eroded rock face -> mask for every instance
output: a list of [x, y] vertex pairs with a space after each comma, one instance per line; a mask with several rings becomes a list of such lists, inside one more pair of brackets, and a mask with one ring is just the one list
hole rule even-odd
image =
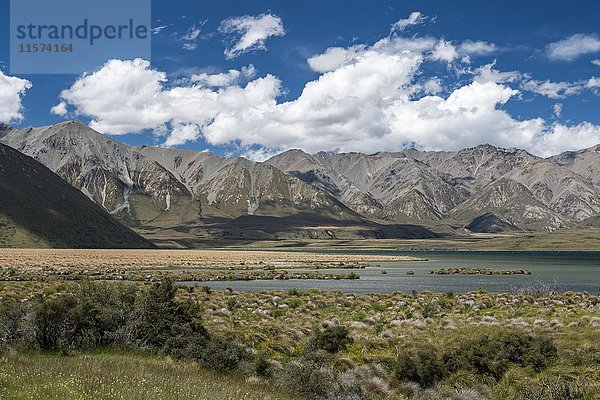
[[393, 221], [411, 221], [432, 223], [457, 222], [466, 225], [489, 212], [516, 229], [552, 231], [584, 222], [588, 224], [600, 213], [600, 146], [577, 152], [570, 152], [547, 159], [536, 157], [523, 150], [497, 148], [488, 144], [475, 147], [453, 152], [424, 152], [413, 149], [395, 153], [379, 153], [368, 155], [357, 153], [338, 154], [328, 153], [307, 154], [299, 150], [291, 150], [271, 158], [267, 163], [325, 190], [357, 212]]
[[32, 157], [49, 168], [110, 213], [134, 225], [158, 217], [163, 211], [178, 207], [191, 198], [187, 189], [164, 168], [155, 162], [137, 153], [127, 146], [113, 141], [79, 123], [71, 121], [52, 126], [11, 131], [2, 137], [2, 142]]
[[265, 214], [284, 215], [305, 210], [320, 210], [333, 216], [350, 217], [353, 213], [328, 194], [289, 176], [270, 166], [256, 163], [240, 158], [234, 159], [221, 158], [210, 154], [164, 149], [131, 147], [115, 142], [79, 123], [71, 121], [48, 127], [6, 131], [2, 138], [3, 142], [41, 162], [109, 212], [135, 224], [147, 224], [168, 214], [182, 221], [202, 216], [202, 206], [207, 214], [234, 218], [243, 215]]

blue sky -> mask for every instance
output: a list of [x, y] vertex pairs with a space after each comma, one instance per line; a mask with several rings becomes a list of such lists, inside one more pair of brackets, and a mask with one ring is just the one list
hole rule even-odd
[[[392, 151], [413, 145], [423, 149], [454, 149], [486, 142], [501, 146], [518, 146], [543, 156], [600, 142], [600, 66], [600, 9], [598, 1], [504, 1], [500, 2], [478, 1], [256, 1], [173, 1], [152, 1], [152, 26], [159, 29], [152, 37], [152, 60], [147, 64], [125, 60], [88, 72], [107, 82], [105, 93], [77, 75], [11, 75], [9, 69], [8, 29], [0, 31], [0, 68], [4, 76], [30, 81], [30, 87], [15, 94], [23, 107], [16, 113], [4, 113], [4, 121], [20, 127], [53, 124], [68, 118], [88, 123], [117, 140], [130, 144], [168, 145], [261, 159], [292, 146], [311, 151]], [[102, 108], [103, 95], [134, 118], [131, 123]], [[253, 25], [261, 39], [248, 47], [240, 46], [246, 27]], [[138, 70], [144, 77], [125, 84], [135, 93], [119, 92], [125, 83], [112, 75], [133, 74]], [[211, 87], [210, 78], [235, 69], [237, 76], [228, 83]], [[0, 24], [8, 26], [8, 1], [3, 1]], [[0, 78], [0, 93], [16, 90], [14, 86], [3, 88]], [[156, 110], [168, 109], [164, 116], [156, 117]], [[61, 98], [61, 91], [70, 90], [70, 95]], [[49, 110], [63, 102], [64, 109]], [[335, 54], [325, 52], [336, 47]], [[315, 66], [318, 61], [328, 66]]]

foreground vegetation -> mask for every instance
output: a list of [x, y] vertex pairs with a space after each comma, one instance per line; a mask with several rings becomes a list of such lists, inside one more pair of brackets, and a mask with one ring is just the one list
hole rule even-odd
[[283, 396], [323, 399], [375, 399], [380, 398], [447, 399], [596, 399], [600, 390], [600, 296], [583, 293], [554, 294], [543, 288], [512, 294], [471, 293], [358, 295], [311, 291], [244, 293], [213, 291], [206, 287], [178, 288], [169, 280], [149, 285], [133, 285], [86, 282], [75, 283], [35, 282], [3, 284], [0, 291], [0, 396], [10, 398], [279, 398]]
[[114, 399], [198, 399], [224, 400], [235, 399], [263, 400], [289, 399], [286, 395], [262, 381], [254, 380], [231, 374], [225, 376], [221, 373], [201, 368], [193, 363], [174, 361], [171, 357], [149, 355], [143, 353], [112, 351], [79, 353], [68, 356], [55, 353], [46, 353], [27, 351], [10, 351], [0, 358], [0, 398], [7, 399]]

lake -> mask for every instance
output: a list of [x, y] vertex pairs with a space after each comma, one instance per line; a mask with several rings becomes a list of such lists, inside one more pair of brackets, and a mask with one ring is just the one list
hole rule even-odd
[[[370, 263], [366, 269], [347, 270], [323, 269], [318, 271], [324, 273], [344, 274], [354, 271], [361, 277], [357, 280], [271, 280], [188, 283], [205, 285], [217, 289], [231, 288], [238, 291], [284, 290], [295, 288], [301, 290], [311, 289], [332, 290], [355, 293], [410, 292], [414, 290], [418, 292], [426, 290], [436, 292], [466, 292], [475, 290], [480, 288], [492, 292], [514, 292], [519, 289], [543, 285], [549, 286], [557, 292], [574, 291], [585, 291], [598, 294], [600, 286], [600, 252], [506, 251], [487, 252], [461, 251], [448, 252], [444, 251], [349, 251], [312, 251], [318, 253], [405, 255], [429, 259], [425, 261], [394, 262], [386, 263]], [[432, 275], [429, 271], [451, 267], [490, 268], [497, 270], [524, 269], [531, 271], [531, 275]], [[415, 272], [411, 277], [406, 274], [410, 270]], [[288, 271], [303, 271], [297, 269]]]

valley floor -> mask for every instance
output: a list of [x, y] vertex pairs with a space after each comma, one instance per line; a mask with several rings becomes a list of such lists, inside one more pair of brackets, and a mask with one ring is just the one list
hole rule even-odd
[[[600, 251], [600, 228], [568, 230], [550, 233], [546, 232], [537, 232], [506, 234], [475, 234], [455, 235], [434, 239], [412, 239], [408, 240], [396, 239], [329, 240], [306, 240], [266, 241], [229, 243], [228, 248], [271, 249], [305, 249], [380, 250], [468, 250], [501, 251], [509, 250], [520, 251]], [[226, 242], [221, 243], [217, 242], [220, 246], [226, 246]]]

